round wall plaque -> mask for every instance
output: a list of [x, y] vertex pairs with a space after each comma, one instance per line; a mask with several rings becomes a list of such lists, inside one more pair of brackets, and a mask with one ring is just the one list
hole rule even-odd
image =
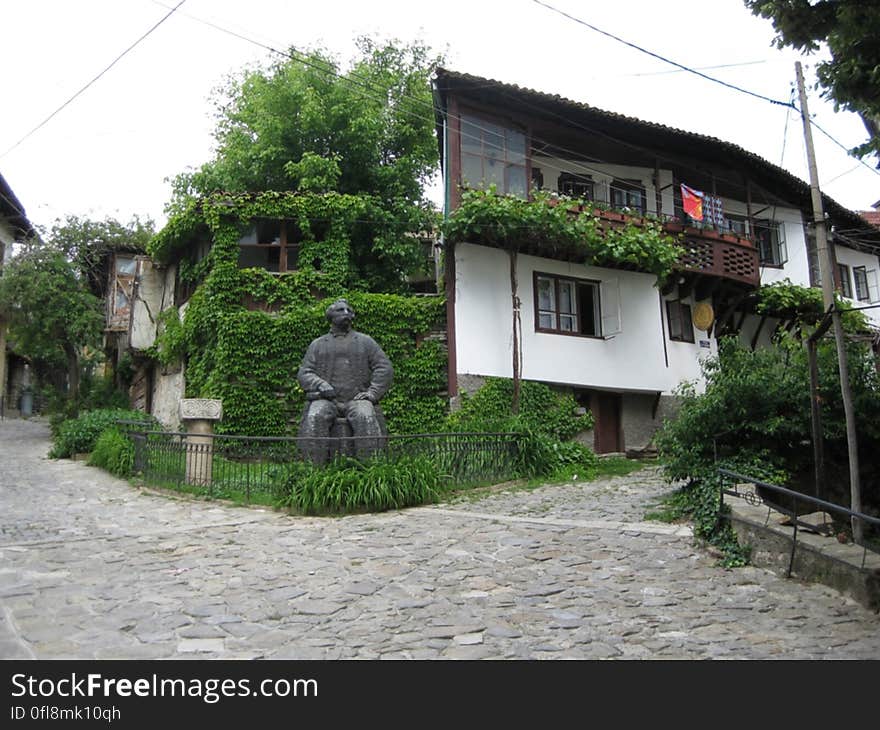
[[692, 319], [694, 325], [699, 329], [707, 332], [714, 322], [714, 311], [711, 305], [706, 302], [701, 302], [696, 304], [693, 310]]

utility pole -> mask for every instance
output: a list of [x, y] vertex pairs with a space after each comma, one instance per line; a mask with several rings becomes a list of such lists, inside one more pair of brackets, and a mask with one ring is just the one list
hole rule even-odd
[[[802, 68], [799, 61], [795, 65], [809, 170], [814, 226], [825, 310], [831, 314], [837, 352], [841, 391], [845, 415], [849, 462], [851, 510], [861, 513], [861, 501], [856, 424], [848, 373], [846, 346], [840, 311], [835, 307], [831, 250], [828, 240], [814, 150]], [[853, 542], [863, 544], [863, 527], [860, 520], [852, 517]]]

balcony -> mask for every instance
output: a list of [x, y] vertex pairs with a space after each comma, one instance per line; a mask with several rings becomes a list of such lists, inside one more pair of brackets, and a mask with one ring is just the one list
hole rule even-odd
[[681, 244], [685, 251], [680, 263], [682, 270], [690, 272], [733, 280], [756, 288], [760, 282], [759, 254], [751, 240], [733, 233], [721, 233], [716, 230], [708, 228], [699, 229], [684, 226], [679, 222], [670, 221], [664, 224], [664, 229], [673, 234], [681, 235]]
[[[664, 230], [679, 239], [684, 252], [677, 269], [686, 272], [730, 280], [756, 288], [760, 282], [759, 254], [752, 241], [748, 238], [732, 232], [722, 232], [710, 227], [698, 228], [687, 225], [677, 218], [667, 218], [662, 223]], [[638, 212], [607, 209], [596, 209], [605, 226], [616, 227], [629, 223], [638, 225], [646, 219]]]
[[[698, 227], [682, 216], [676, 217], [663, 214], [660, 218], [664, 230], [677, 238], [685, 252], [677, 268], [681, 271], [697, 274], [699, 279], [710, 277], [736, 282], [751, 287], [757, 287], [760, 282], [759, 252], [752, 239], [730, 229], [722, 230], [709, 225]], [[615, 227], [633, 223], [638, 225], [647, 219], [657, 220], [657, 216], [651, 214], [646, 216], [647, 198], [644, 189], [633, 186], [626, 188], [611, 184], [588, 181], [579, 188], [566, 189], [570, 194], [587, 198], [602, 221], [603, 226]], [[583, 208], [577, 205], [572, 212], [582, 212]]]

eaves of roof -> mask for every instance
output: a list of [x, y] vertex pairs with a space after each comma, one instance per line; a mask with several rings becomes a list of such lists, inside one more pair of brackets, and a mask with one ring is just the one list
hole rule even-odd
[[15, 229], [17, 241], [35, 236], [35, 231], [25, 212], [24, 208], [1, 173], [0, 175], [0, 215]]

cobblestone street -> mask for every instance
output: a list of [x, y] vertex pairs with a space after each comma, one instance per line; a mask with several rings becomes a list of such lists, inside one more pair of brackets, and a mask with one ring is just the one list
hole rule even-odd
[[726, 571], [694, 544], [686, 526], [643, 522], [644, 512], [668, 490], [654, 468], [596, 482], [488, 494], [445, 504], [397, 512], [339, 518], [301, 518], [271, 511], [157, 495], [78, 462], [48, 459], [48, 426], [36, 420], [0, 421], [0, 658], [273, 658], [296, 659], [391, 658], [597, 659], [601, 658], [880, 659], [880, 617], [827, 587], [802, 584], [754, 567]]

